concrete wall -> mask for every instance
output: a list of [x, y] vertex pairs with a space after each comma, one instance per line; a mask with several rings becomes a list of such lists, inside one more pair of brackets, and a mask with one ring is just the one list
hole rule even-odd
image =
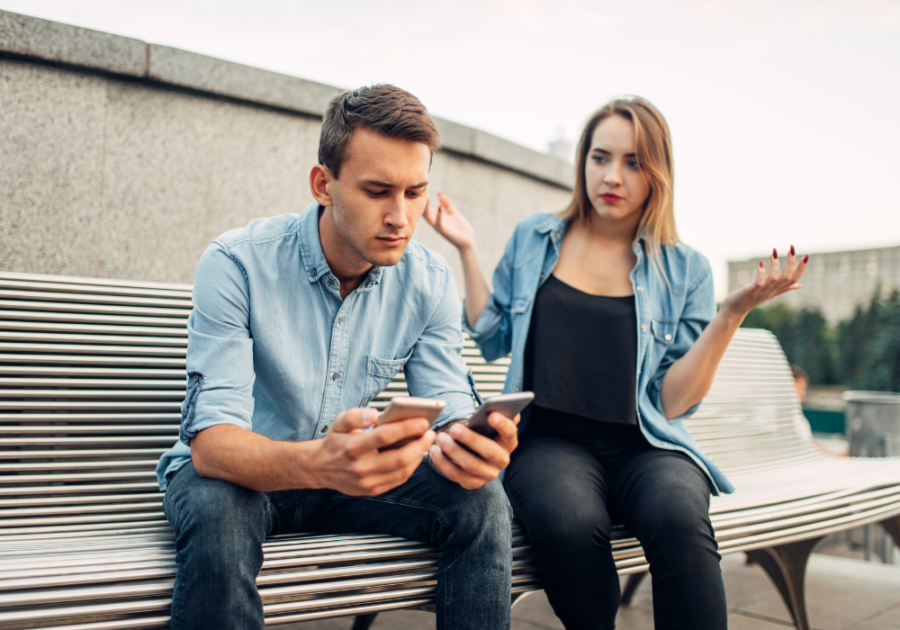
[[[0, 271], [191, 283], [197, 258], [216, 235], [258, 217], [300, 211], [312, 201], [307, 185], [309, 169], [315, 164], [321, 116], [329, 100], [341, 89], [144, 42], [0, 11]], [[534, 212], [558, 210], [568, 202], [573, 178], [570, 164], [465, 126], [437, 119], [445, 149], [434, 157], [430, 188], [448, 193], [476, 226], [484, 268], [492, 271], [517, 220]], [[453, 266], [461, 289], [461, 271], [455, 252], [422, 220], [415, 238], [443, 254]]]

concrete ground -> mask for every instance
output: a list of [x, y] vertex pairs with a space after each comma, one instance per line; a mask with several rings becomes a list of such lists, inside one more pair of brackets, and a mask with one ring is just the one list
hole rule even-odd
[[[900, 566], [816, 553], [811, 558], [807, 572], [806, 593], [811, 624], [817, 630], [900, 630]], [[745, 566], [745, 555], [740, 553], [724, 557], [723, 564], [729, 611], [729, 629], [734, 630], [777, 630], [793, 626], [788, 613], [777, 591], [762, 570], [756, 566]], [[542, 591], [527, 596], [513, 608], [513, 630], [563, 630]], [[632, 607], [620, 609], [616, 625], [619, 630], [653, 630], [650, 580], [646, 579], [635, 596]], [[435, 627], [434, 614], [414, 611], [397, 611], [379, 615], [371, 630], [427, 630]], [[285, 630], [350, 630], [352, 619], [343, 618], [280, 626]]]

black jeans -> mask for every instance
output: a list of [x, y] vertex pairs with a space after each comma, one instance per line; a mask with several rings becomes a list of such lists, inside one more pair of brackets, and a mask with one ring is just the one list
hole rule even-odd
[[727, 628], [727, 611], [718, 551], [709, 517], [710, 485], [705, 475], [689, 457], [679, 452], [657, 449], [648, 444], [637, 426], [590, 421], [537, 410], [507, 471], [504, 483], [515, 513], [528, 531], [545, 591], [553, 609], [568, 630], [614, 628], [620, 597], [620, 585], [612, 555], [611, 534], [613, 520], [624, 522], [639, 539], [649, 564], [652, 578], [654, 618], [656, 630], [680, 628], [695, 630]]

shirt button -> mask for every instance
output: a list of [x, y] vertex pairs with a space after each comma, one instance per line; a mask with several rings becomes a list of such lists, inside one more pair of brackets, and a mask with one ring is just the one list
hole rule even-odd
[[642, 325], [641, 327], [641, 331], [644, 332], [648, 331], [647, 330], [647, 326], [646, 325]]
[[644, 290], [642, 286], [638, 286], [637, 289], [637, 291], [642, 292]]
[[336, 380], [338, 377], [338, 373], [333, 373], [332, 378], [334, 380]]
[[199, 380], [199, 376], [198, 375], [194, 375], [192, 378], [192, 380], [196, 382], [197, 381]]
[[327, 433], [329, 427], [327, 426], [323, 426], [321, 429], [321, 433]]
[[327, 283], [328, 285], [333, 287], [334, 285], [334, 281], [329, 279]]
[[317, 269], [313, 269], [311, 272], [312, 276], [317, 276]]
[[671, 334], [666, 334], [664, 337], [666, 341], [671, 340], [672, 336]]
[[341, 317], [339, 317], [338, 322], [341, 323], [343, 322], [343, 318]]

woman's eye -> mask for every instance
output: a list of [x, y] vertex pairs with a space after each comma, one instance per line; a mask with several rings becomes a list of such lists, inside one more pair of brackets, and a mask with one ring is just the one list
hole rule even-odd
[[636, 169], [640, 169], [640, 166], [638, 162], [634, 160], [632, 160], [628, 162], [628, 166], [631, 168]]
[[594, 161], [599, 164], [605, 162], [606, 160], [605, 156], [600, 155], [596, 155], [592, 157]]

